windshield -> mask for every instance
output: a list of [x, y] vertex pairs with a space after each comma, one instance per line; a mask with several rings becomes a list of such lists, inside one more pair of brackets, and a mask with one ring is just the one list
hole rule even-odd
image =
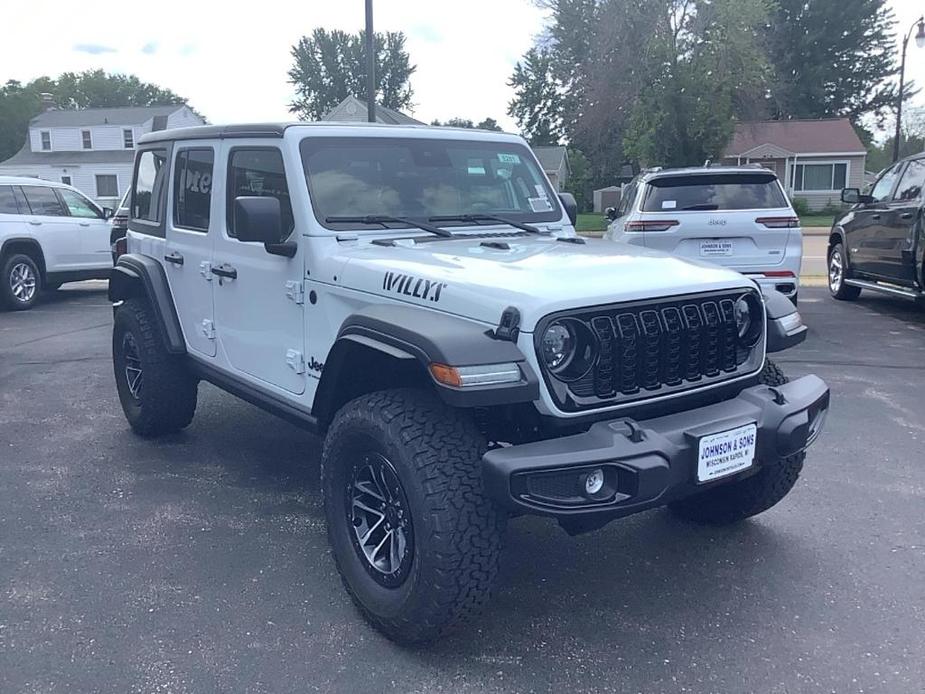
[[[302, 159], [315, 216], [324, 227], [336, 230], [351, 228], [383, 228], [375, 223], [327, 221], [331, 217], [387, 216], [426, 221], [433, 217], [472, 215], [493, 215], [527, 223], [560, 221], [562, 215], [558, 201], [528, 148], [516, 143], [411, 138], [343, 137], [305, 138], [301, 144]], [[472, 220], [443, 220], [439, 226], [472, 225]]]
[[788, 205], [775, 176], [769, 173], [756, 172], [748, 174], [704, 174], [658, 177], [648, 183], [642, 211], [651, 212], [671, 210], [679, 211], [690, 210], [737, 210], [783, 208]]

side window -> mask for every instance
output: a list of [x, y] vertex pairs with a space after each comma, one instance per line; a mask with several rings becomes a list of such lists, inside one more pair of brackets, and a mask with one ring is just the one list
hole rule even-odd
[[214, 156], [213, 149], [186, 149], [179, 152], [176, 157], [174, 179], [174, 224], [178, 227], [196, 231], [207, 232], [209, 228]]
[[8, 185], [2, 185], [0, 188], [0, 214], [19, 214], [20, 212], [16, 199], [13, 192], [13, 187]]
[[629, 212], [637, 192], [637, 183], [632, 183], [626, 187], [618, 209], [618, 217], [622, 217], [628, 212]]
[[896, 164], [882, 175], [875, 185], [871, 193], [874, 202], [882, 202], [888, 200], [894, 186], [901, 164]]
[[161, 217], [163, 205], [163, 200], [167, 186], [167, 157], [166, 150], [148, 150], [141, 153], [137, 161], [135, 175], [132, 198], [131, 219], [157, 225], [162, 221]]
[[42, 186], [22, 186], [23, 192], [33, 214], [37, 215], [52, 216], [66, 216], [66, 212], [58, 198], [54, 189], [50, 187]]
[[73, 191], [66, 189], [59, 189], [59, 192], [70, 215], [74, 217], [91, 218], [102, 218], [102, 213], [93, 203], [83, 196]]
[[269, 196], [279, 198], [282, 217], [282, 238], [286, 238], [293, 231], [294, 223], [290, 197], [281, 152], [275, 148], [235, 148], [229, 154], [226, 221], [229, 236], [234, 237], [233, 203], [236, 197], [245, 196]]
[[923, 186], [925, 186], [925, 159], [919, 159], [910, 161], [899, 183], [894, 199], [901, 201], [913, 201], [919, 199], [922, 194]]

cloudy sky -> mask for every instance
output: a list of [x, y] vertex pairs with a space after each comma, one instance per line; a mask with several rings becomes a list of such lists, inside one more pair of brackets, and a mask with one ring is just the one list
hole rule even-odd
[[[291, 63], [290, 47], [316, 26], [358, 31], [364, 23], [363, 0], [305, 0], [297, 1], [269, 0], [247, 5], [171, 0], [160, 0], [156, 5], [98, 0], [57, 1], [33, 0], [17, 4], [16, 13], [7, 13], [0, 49], [0, 82], [99, 67], [111, 72], [128, 72], [182, 94], [213, 123], [292, 119], [287, 107], [293, 95], [286, 76]], [[423, 121], [461, 117], [477, 121], [491, 116], [511, 130], [514, 123], [504, 114], [512, 93], [506, 84], [514, 64], [542, 30], [544, 13], [527, 0], [375, 0], [376, 30], [402, 30], [408, 35], [408, 49], [417, 70], [412, 79], [416, 105], [412, 115]], [[904, 30], [923, 12], [921, 0], [889, 0]], [[925, 51], [911, 43], [906, 74], [925, 86]], [[916, 101], [925, 105], [925, 91]]]

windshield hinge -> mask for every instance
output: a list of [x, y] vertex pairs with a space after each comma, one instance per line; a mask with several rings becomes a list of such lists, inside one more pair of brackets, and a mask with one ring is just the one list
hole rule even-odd
[[296, 374], [301, 374], [305, 373], [305, 364], [302, 352], [291, 349], [290, 348], [286, 353], [286, 362], [289, 367], [293, 369]]
[[287, 281], [285, 285], [287, 297], [295, 303], [299, 305], [304, 304], [304, 284], [300, 281]]
[[507, 307], [503, 312], [498, 325], [491, 334], [494, 339], [500, 340], [504, 340], [516, 343], [519, 335], [521, 317], [518, 309], [514, 307]]

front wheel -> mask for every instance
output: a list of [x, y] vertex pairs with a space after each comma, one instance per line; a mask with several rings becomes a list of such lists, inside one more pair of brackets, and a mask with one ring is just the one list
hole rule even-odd
[[[729, 482], [705, 492], [669, 504], [669, 509], [678, 516], [691, 521], [712, 525], [725, 525], [735, 523], [768, 510], [782, 500], [793, 488], [802, 470], [806, 453], [802, 452], [791, 456], [768, 462], [753, 476], [734, 482]], [[784, 385], [789, 380], [780, 367], [768, 359], [759, 377], [761, 384], [772, 386]]]
[[862, 291], [859, 287], [850, 286], [845, 283], [848, 271], [847, 258], [843, 244], [839, 242], [829, 249], [828, 258], [828, 287], [834, 299], [850, 301], [857, 299]]
[[322, 482], [329, 539], [338, 570], [349, 594], [366, 619], [389, 638], [404, 643], [431, 641], [474, 614], [487, 600], [497, 572], [505, 517], [484, 494], [480, 465], [486, 443], [468, 414], [448, 408], [431, 393], [405, 389], [376, 392], [353, 400], [338, 412], [326, 436], [322, 458]]

